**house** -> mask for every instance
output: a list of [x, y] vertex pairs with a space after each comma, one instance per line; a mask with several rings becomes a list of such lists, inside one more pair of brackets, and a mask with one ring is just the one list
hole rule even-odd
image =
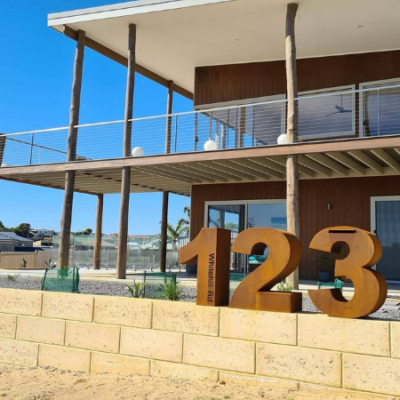
[[0, 252], [3, 251], [14, 251], [16, 247], [33, 247], [33, 241], [30, 239], [20, 236], [13, 232], [1, 231], [0, 234]]
[[[287, 229], [300, 236], [304, 254], [299, 269], [301, 279], [317, 279], [316, 252], [307, 248], [313, 236], [322, 229], [331, 226], [350, 225], [376, 233], [383, 245], [383, 257], [376, 267], [388, 280], [400, 280], [400, 87], [400, 2], [393, 0], [301, 0], [299, 4], [281, 0], [140, 0], [118, 4], [49, 15], [48, 26], [77, 42], [69, 128], [53, 129], [54, 147], [49, 146], [37, 157], [42, 132], [0, 136], [0, 178], [65, 190], [60, 239], [59, 265], [67, 265], [73, 192], [98, 196], [97, 234], [101, 236], [103, 196], [110, 193], [121, 193], [120, 229], [118, 243], [117, 277], [125, 277], [128, 225], [129, 193], [163, 192], [162, 227], [162, 250], [166, 248], [166, 220], [169, 192], [191, 197], [191, 239], [205, 226], [232, 227], [239, 231], [259, 226]], [[124, 121], [108, 122], [99, 120], [97, 124], [79, 126], [79, 104], [85, 46], [127, 67], [127, 89]], [[133, 97], [135, 71], [168, 88], [166, 115], [134, 119]], [[172, 114], [173, 94], [193, 100], [193, 112]], [[237, 256], [234, 269], [240, 271], [247, 268], [247, 258]], [[62, 149], [56, 146], [68, 133], [68, 141]], [[97, 142], [90, 140], [95, 132]], [[162, 253], [161, 266], [166, 261]]]

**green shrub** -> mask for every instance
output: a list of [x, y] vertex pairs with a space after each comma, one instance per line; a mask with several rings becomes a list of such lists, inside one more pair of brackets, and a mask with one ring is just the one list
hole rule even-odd
[[133, 286], [131, 286], [127, 284], [126, 287], [126, 288], [130, 293], [133, 298], [143, 298], [144, 296], [144, 292], [147, 282], [141, 283], [142, 282], [136, 283], [134, 279], [133, 284]]
[[292, 288], [293, 289], [290, 284], [287, 284], [283, 282], [282, 282], [277, 286], [277, 290], [281, 292], [292, 292]]
[[26, 269], [27, 265], [27, 262], [24, 257], [23, 260], [21, 264], [20, 263], [20, 268], [22, 269]]
[[174, 277], [164, 277], [164, 283], [160, 285], [160, 298], [173, 301], [177, 301], [180, 299], [183, 289]]

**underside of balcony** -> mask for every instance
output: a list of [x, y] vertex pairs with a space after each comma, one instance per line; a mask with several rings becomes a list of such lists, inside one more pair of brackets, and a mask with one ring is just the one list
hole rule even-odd
[[390, 136], [389, 137], [361, 138], [338, 141], [328, 141], [245, 149], [179, 154], [97, 161], [82, 161], [76, 162], [1, 168], [0, 179], [53, 188], [64, 189], [65, 183], [65, 172], [69, 170], [76, 171], [75, 191], [92, 194], [104, 194], [121, 193], [121, 168], [127, 166], [131, 167], [131, 193], [142, 193], [168, 191], [172, 193], [189, 196], [191, 192], [191, 186], [201, 184], [216, 184], [263, 181], [286, 181], [286, 156], [290, 154], [298, 154], [300, 179], [324, 179], [400, 175], [400, 136]]

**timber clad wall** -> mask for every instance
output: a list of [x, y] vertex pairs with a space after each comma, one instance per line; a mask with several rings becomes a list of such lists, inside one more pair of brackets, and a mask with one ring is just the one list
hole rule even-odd
[[[285, 65], [284, 61], [266, 62], [216, 66], [200, 67], [196, 68], [195, 77], [195, 105], [208, 104], [268, 96], [286, 93], [286, 84]], [[400, 50], [383, 52], [304, 59], [297, 60], [298, 82], [298, 92], [355, 84], [357, 90], [359, 83], [375, 81], [400, 77]]]
[[[387, 177], [355, 178], [316, 180], [300, 180], [300, 221], [301, 229], [300, 240], [302, 244], [303, 254], [300, 270], [300, 278], [314, 280], [318, 278], [316, 263], [317, 252], [308, 248], [310, 242], [314, 235], [324, 228], [337, 225], [349, 225], [370, 231], [371, 227], [370, 214], [370, 196], [385, 196], [400, 195], [400, 176]], [[197, 236], [204, 224], [204, 209], [206, 201], [252, 200], [273, 199], [286, 199], [286, 182], [258, 182], [256, 183], [223, 184], [213, 185], [197, 185], [192, 187], [191, 208], [191, 239]], [[327, 203], [331, 203], [331, 210], [327, 208]]]
[[349, 390], [367, 392], [361, 397], [376, 400], [383, 398], [372, 393], [400, 396], [400, 322], [332, 318], [319, 314], [286, 314], [213, 307], [203, 307], [188, 303], [87, 295], [0, 289], [0, 363], [31, 367], [50, 366], [65, 370], [92, 372], [119, 372], [127, 374], [140, 374], [185, 379], [204, 379], [245, 384], [252, 383], [283, 386], [292, 391], [315, 385], [329, 388], [341, 398], [357, 395]]

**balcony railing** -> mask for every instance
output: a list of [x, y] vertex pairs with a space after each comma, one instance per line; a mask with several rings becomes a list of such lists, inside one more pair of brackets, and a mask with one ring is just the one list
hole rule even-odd
[[[185, 153], [203, 151], [236, 149], [284, 144], [285, 140], [287, 100], [283, 99], [175, 114], [133, 119], [129, 122], [132, 133], [132, 142], [133, 156], [151, 156], [169, 153]], [[320, 94], [301, 94], [297, 100], [299, 111], [299, 141], [339, 140], [343, 138], [394, 135], [400, 134], [400, 85], [393, 85], [369, 88], [363, 90], [343, 89]], [[66, 162], [68, 127], [0, 135], [0, 159], [3, 167], [22, 165], [31, 165]], [[100, 160], [122, 158], [124, 121], [108, 122], [76, 126], [77, 138], [77, 154], [76, 161], [89, 160]]]

